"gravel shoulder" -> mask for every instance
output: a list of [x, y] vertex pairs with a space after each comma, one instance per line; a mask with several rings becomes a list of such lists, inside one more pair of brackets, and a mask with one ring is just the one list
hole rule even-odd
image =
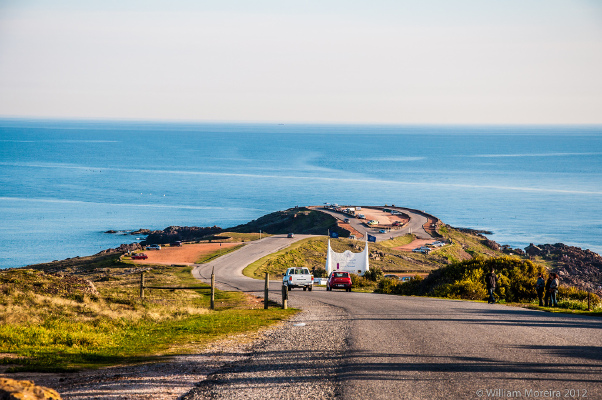
[[18, 373], [7, 376], [19, 380], [32, 380], [39, 385], [53, 388], [66, 400], [82, 400], [95, 399], [168, 400], [282, 398], [326, 399], [340, 398], [341, 389], [339, 379], [343, 358], [346, 353], [349, 334], [348, 315], [343, 309], [311, 300], [303, 300], [305, 310], [286, 321], [258, 332], [240, 335], [216, 342], [200, 353], [166, 358], [164, 362], [106, 368], [75, 373], [47, 374]]
[[69, 373], [22, 373], [0, 374], [1, 376], [17, 380], [30, 380], [41, 386], [53, 388], [66, 400], [113, 399], [129, 399], [134, 400], [151, 399], [160, 400], [177, 399], [187, 393], [199, 383], [229, 363], [237, 362], [251, 356], [253, 343], [260, 340], [272, 330], [283, 329], [282, 323], [262, 331], [238, 335], [214, 342], [209, 346], [196, 354], [167, 357], [161, 362], [133, 365], [126, 365]]
[[309, 304], [304, 305], [305, 310], [286, 322], [278, 329], [271, 330], [253, 345], [251, 353], [239, 362], [229, 364], [224, 369], [213, 374], [182, 398], [186, 400], [211, 399], [293, 398], [316, 399], [332, 399], [340, 396], [339, 372], [349, 336], [346, 312], [340, 308], [309, 300]]

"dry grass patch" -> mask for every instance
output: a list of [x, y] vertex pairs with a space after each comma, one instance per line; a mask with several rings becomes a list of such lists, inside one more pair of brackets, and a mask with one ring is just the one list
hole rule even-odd
[[197, 350], [211, 341], [231, 334], [252, 331], [286, 318], [296, 310], [258, 309], [256, 300], [249, 301], [247, 296], [237, 292], [216, 291], [216, 312], [209, 309], [209, 286], [201, 284], [190, 275], [190, 267], [155, 266], [145, 273], [146, 284], [161, 286], [188, 286], [193, 283], [199, 286], [198, 290], [147, 290], [144, 300], [139, 297], [140, 271], [119, 263], [115, 266], [85, 270], [89, 281], [69, 276], [48, 274], [38, 270], [18, 269], [0, 272], [0, 353], [12, 355], [0, 358], [0, 364], [10, 365], [10, 370], [58, 371], [153, 360], [158, 356], [166, 354], [180, 354]]

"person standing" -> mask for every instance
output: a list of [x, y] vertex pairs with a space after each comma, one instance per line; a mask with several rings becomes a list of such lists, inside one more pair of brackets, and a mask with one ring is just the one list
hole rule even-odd
[[557, 307], [558, 304], [557, 301], [559, 282], [558, 275], [554, 272], [551, 277], [552, 279], [550, 285], [550, 306], [553, 307]]
[[545, 289], [545, 281], [542, 273], [539, 273], [535, 288], [536, 289], [540, 307], [544, 305], [543, 300]]
[[550, 286], [552, 282], [552, 275], [554, 274], [550, 274], [545, 284], [545, 289], [544, 287], [545, 292], [544, 303], [545, 307], [549, 307], [550, 305]]
[[494, 304], [495, 302], [494, 292], [496, 287], [497, 281], [497, 277], [495, 273], [494, 268], [491, 268], [491, 273], [487, 274], [485, 279], [487, 288], [489, 294], [489, 298], [488, 303], [490, 304]]

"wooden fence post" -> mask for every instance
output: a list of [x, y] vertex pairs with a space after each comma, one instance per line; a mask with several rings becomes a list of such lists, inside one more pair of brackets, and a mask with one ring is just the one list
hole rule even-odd
[[140, 298], [144, 298], [144, 282], [145, 284], [144, 277], [144, 271], [141, 272], [140, 285]]
[[265, 277], [264, 299], [264, 309], [268, 309], [268, 305], [269, 281], [269, 273], [266, 272]]
[[210, 304], [211, 310], [215, 310], [215, 279], [214, 268], [213, 266], [211, 277], [211, 306]]
[[282, 287], [282, 307], [283, 309], [287, 309], [288, 293], [288, 288], [287, 286], [283, 284]]

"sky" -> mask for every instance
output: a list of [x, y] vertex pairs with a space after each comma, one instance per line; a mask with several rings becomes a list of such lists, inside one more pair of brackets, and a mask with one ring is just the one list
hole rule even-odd
[[365, 1], [345, 0], [223, 0], [207, 1], [103, 0], [0, 0], [0, 117], [191, 121], [415, 124], [602, 124], [602, 1], [596, 0], [375, 0]]

